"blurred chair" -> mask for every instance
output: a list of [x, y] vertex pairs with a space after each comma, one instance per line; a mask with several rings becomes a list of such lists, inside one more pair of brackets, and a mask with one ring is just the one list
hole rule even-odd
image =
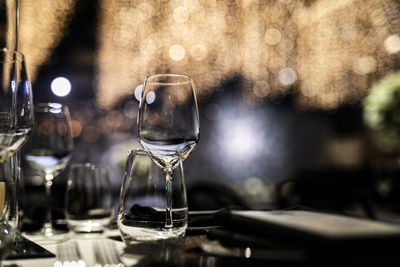
[[250, 209], [246, 201], [233, 190], [225, 185], [220, 183], [204, 182], [198, 182], [187, 187], [187, 191], [188, 201], [188, 206], [190, 211], [201, 210], [217, 210], [223, 208], [230, 207], [234, 207], [238, 209]]

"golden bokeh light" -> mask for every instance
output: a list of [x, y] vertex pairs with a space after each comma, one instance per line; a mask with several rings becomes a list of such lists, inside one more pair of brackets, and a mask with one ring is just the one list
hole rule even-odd
[[184, 48], [180, 45], [173, 45], [169, 50], [169, 54], [172, 60], [176, 61], [180, 61], [184, 58], [186, 53]]
[[354, 72], [361, 75], [370, 73], [375, 71], [376, 67], [376, 61], [374, 57], [370, 56], [364, 56], [366, 57], [361, 57], [355, 60], [353, 67]]
[[175, 8], [173, 12], [173, 16], [176, 21], [180, 23], [185, 23], [187, 20], [189, 15], [188, 14], [187, 8], [186, 8], [182, 6], [179, 6]]
[[[98, 9], [97, 46], [95, 61], [95, 85], [97, 106], [110, 109], [123, 98], [132, 97], [134, 90], [151, 73], [182, 73], [192, 76], [195, 82], [197, 94], [200, 98], [217, 90], [226, 81], [239, 75], [243, 80], [242, 97], [247, 104], [262, 103], [264, 98], [273, 97], [290, 92], [295, 94], [298, 105], [307, 108], [334, 109], [341, 105], [363, 99], [372, 83], [397, 66], [393, 63], [400, 53], [400, 2], [395, 0], [292, 1], [230, 0], [226, 1], [210, 0], [132, 1], [126, 0], [116, 1], [100, 0]], [[27, 56], [29, 73], [34, 78], [37, 68], [48, 60], [52, 50], [61, 40], [75, 7], [75, 0], [56, 1], [52, 0], [41, 0], [39, 5], [34, 1], [21, 0], [20, 39], [21, 49]]]
[[31, 79], [34, 80], [38, 69], [41, 65], [47, 63], [53, 50], [59, 43], [65, 33], [65, 29], [69, 24], [71, 18], [75, 7], [76, 0], [65, 0], [61, 1], [57, 0], [42, 0], [38, 1], [20, 0], [20, 4], [19, 41], [19, 49], [26, 57], [27, 68]]
[[191, 56], [192, 56], [194, 60], [199, 61], [203, 60], [207, 55], [207, 47], [205, 45], [201, 44], [195, 44], [191, 49]]
[[397, 53], [400, 52], [400, 38], [399, 34], [394, 34], [387, 37], [384, 43], [384, 46], [387, 52], [391, 54]]
[[265, 33], [265, 41], [270, 45], [275, 45], [279, 43], [281, 39], [281, 33], [278, 29], [274, 28], [269, 28]]
[[71, 120], [71, 129], [72, 137], [77, 137], [81, 134], [82, 130], [82, 126], [80, 122], [76, 120]]
[[[398, 53], [400, 49], [398, 33], [393, 25], [394, 17], [387, 16], [387, 9], [394, 14], [399, 14], [399, 3], [388, 0], [349, 0], [333, 2], [329, 0], [321, 0], [308, 3], [301, 1], [259, 1], [255, 0], [237, 1], [187, 1], [137, 2], [123, 1], [119, 2], [102, 0], [101, 4], [100, 41], [97, 64], [98, 68], [97, 85], [99, 90], [98, 99], [101, 106], [110, 107], [122, 97], [132, 94], [137, 85], [141, 84], [145, 76], [157, 72], [171, 72], [188, 74], [193, 77], [200, 97], [206, 95], [226, 81], [238, 74], [244, 79], [242, 91], [244, 100], [249, 104], [262, 103], [263, 98], [277, 96], [288, 91], [299, 90], [297, 102], [303, 107], [329, 109], [364, 97], [372, 81], [392, 68], [385, 63], [385, 57]], [[122, 11], [124, 19], [115, 24], [113, 18]], [[125, 29], [115, 34], [115, 28]], [[118, 42], [124, 46], [115, 46]], [[137, 19], [139, 13], [144, 15]]]

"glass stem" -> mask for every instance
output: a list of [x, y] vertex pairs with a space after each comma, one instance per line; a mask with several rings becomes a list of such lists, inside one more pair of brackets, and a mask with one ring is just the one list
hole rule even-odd
[[21, 199], [21, 191], [20, 193], [21, 187], [21, 174], [20, 170], [21, 162], [21, 158], [20, 151], [19, 151], [15, 153], [14, 158], [14, 163], [13, 167], [14, 169], [13, 173], [15, 180], [15, 190], [14, 195], [15, 193], [15, 198], [16, 204], [15, 202], [16, 222], [16, 234], [15, 241], [17, 246], [19, 242], [20, 242], [22, 238], [21, 233], [21, 223], [22, 225], [21, 218], [21, 213], [20, 215], [21, 209], [20, 211], [21, 205], [20, 201]]
[[45, 185], [47, 203], [46, 208], [46, 214], [44, 227], [44, 234], [47, 235], [51, 236], [52, 234], [52, 225], [51, 206], [51, 202], [52, 204], [51, 197], [51, 188], [53, 177], [54, 176], [46, 174], [46, 178]]
[[166, 213], [165, 228], [171, 228], [173, 227], [172, 208], [172, 171], [173, 170], [169, 169], [165, 171], [166, 181], [165, 187], [166, 191]]

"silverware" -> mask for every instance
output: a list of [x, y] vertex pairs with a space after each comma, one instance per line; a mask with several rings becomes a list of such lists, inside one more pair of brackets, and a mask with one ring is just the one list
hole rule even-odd
[[96, 264], [95, 263], [95, 267], [105, 267], [103, 266], [112, 267], [125, 267], [121, 260], [113, 242], [109, 240], [104, 240], [100, 241], [93, 242], [93, 246]]
[[68, 266], [75, 267], [84, 267], [86, 266], [86, 262], [82, 259], [81, 254], [79, 250], [78, 245], [76, 241], [68, 241], [63, 243], [62, 243], [57, 246], [57, 253], [58, 259], [59, 260], [54, 263], [54, 267]]

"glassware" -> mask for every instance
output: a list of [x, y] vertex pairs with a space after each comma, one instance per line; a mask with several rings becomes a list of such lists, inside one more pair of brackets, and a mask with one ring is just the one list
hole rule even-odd
[[66, 202], [66, 216], [69, 227], [75, 232], [102, 232], [106, 226], [111, 223], [113, 216], [113, 208], [111, 186], [107, 167], [102, 165], [93, 165], [89, 163], [84, 164], [73, 164], [71, 167], [67, 183]]
[[26, 141], [30, 133], [33, 126], [33, 122], [32, 93], [30, 84], [26, 72], [24, 60], [24, 56], [18, 52], [5, 49], [0, 50], [0, 61], [1, 65], [0, 76], [0, 163], [2, 162], [19, 150]]
[[188, 76], [175, 74], [157, 74], [146, 77], [139, 107], [138, 122], [138, 131], [139, 141], [145, 150], [156, 164], [163, 170], [165, 177], [166, 198], [165, 227], [173, 229], [172, 179], [174, 169], [184, 160], [189, 156], [198, 142], [199, 138], [199, 119], [197, 102], [192, 79]]
[[34, 121], [34, 108], [32, 97], [32, 87], [29, 79], [27, 74], [26, 65], [23, 54], [18, 53], [20, 58], [17, 62], [17, 74], [18, 80], [16, 93], [16, 127], [18, 132], [26, 133], [25, 138], [21, 144], [17, 151], [12, 157], [13, 169], [13, 173], [16, 198], [15, 209], [16, 228], [15, 237], [16, 241], [15, 243], [15, 247], [19, 247], [19, 241], [21, 240], [20, 225], [19, 202], [20, 184], [20, 178], [21, 170], [20, 172], [21, 159], [20, 150], [22, 146], [26, 143], [31, 133], [33, 127]]
[[43, 175], [48, 204], [46, 220], [41, 232], [45, 237], [52, 237], [56, 232], [51, 223], [51, 211], [50, 207], [51, 199], [51, 187], [54, 177], [66, 168], [71, 158], [73, 149], [73, 142], [71, 133], [69, 112], [67, 106], [57, 103], [39, 103], [34, 107], [35, 115], [35, 123], [32, 135], [23, 150], [23, 157], [29, 164], [33, 168]]
[[19, 226], [19, 205], [17, 195], [19, 191], [20, 165], [20, 159], [18, 151], [27, 140], [33, 126], [34, 120], [31, 85], [26, 70], [24, 55], [18, 52], [4, 48], [0, 50], [0, 60], [1, 64], [0, 77], [1, 82], [0, 87], [0, 148], [0, 168], [3, 170], [1, 180], [10, 182], [14, 187], [14, 195], [8, 194], [10, 196], [8, 222], [15, 225], [16, 229], [15, 236], [16, 240], [15, 246], [18, 246], [18, 242], [20, 237]]
[[166, 195], [165, 184], [165, 177], [163, 171], [155, 164], [144, 150], [130, 150], [126, 164], [126, 170], [121, 189], [120, 199], [118, 213], [118, 225], [123, 239], [127, 245], [139, 241], [165, 239], [172, 237], [178, 237], [183, 235], [187, 227], [187, 204], [186, 191], [182, 163], [180, 160], [178, 165], [169, 180], [171, 184], [172, 191], [167, 192], [172, 193], [171, 200], [173, 204], [172, 213], [172, 227], [165, 226], [165, 199]]

